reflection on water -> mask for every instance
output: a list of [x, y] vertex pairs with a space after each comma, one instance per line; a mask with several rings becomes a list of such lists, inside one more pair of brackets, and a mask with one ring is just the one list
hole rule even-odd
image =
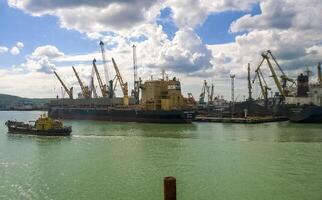
[[69, 120], [65, 123], [73, 127], [73, 137], [88, 136], [94, 136], [98, 137], [111, 136], [136, 137], [149, 137], [172, 138], [197, 138], [196, 129], [197, 131], [197, 124], [161, 124], [139, 123], [113, 122], [95, 121], [85, 121]]

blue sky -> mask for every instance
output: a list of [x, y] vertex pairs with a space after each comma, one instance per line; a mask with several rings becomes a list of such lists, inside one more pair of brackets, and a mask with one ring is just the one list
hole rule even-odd
[[[19, 9], [9, 7], [6, 1], [0, 1], [0, 11], [2, 19], [11, 19], [9, 20], [0, 20], [1, 31], [0, 36], [1, 46], [13, 47], [17, 41], [23, 42], [24, 46], [19, 55], [11, 55], [10, 53], [0, 54], [0, 67], [8, 67], [22, 63], [27, 55], [31, 54], [36, 47], [44, 45], [54, 45], [67, 54], [79, 54], [92, 52], [98, 49], [97, 40], [90, 39], [86, 35], [75, 30], [69, 30], [60, 27], [59, 22], [57, 17], [49, 15], [45, 15], [40, 17], [35, 17], [30, 15]], [[228, 11], [209, 15], [204, 23], [196, 27], [195, 31], [205, 44], [220, 44], [233, 42], [237, 34], [230, 33], [229, 29], [231, 23], [248, 12], [234, 11]], [[162, 9], [157, 24], [162, 25], [163, 29], [171, 40], [178, 28], [170, 18], [172, 13], [171, 8], [167, 7], [168, 8]], [[256, 4], [250, 12], [253, 15], [260, 13], [260, 8]]]
[[[237, 74], [236, 80], [241, 82], [237, 86], [237, 93], [243, 94], [247, 89], [245, 80], [247, 73], [247, 64], [251, 63], [252, 68], [257, 66], [260, 54], [268, 49], [272, 50], [287, 73], [294, 77], [307, 66], [314, 67], [321, 57], [322, 53], [322, 32], [320, 24], [321, 18], [320, 11], [322, 6], [314, 0], [299, 2], [292, 0], [286, 2], [251, 0], [238, 1], [224, 0], [220, 1], [200, 0], [137, 0], [118, 2], [113, 0], [73, 1], [61, 1], [49, 0], [45, 2], [37, 0], [1, 0], [0, 5], [0, 84], [0, 93], [8, 93], [26, 96], [34, 96], [39, 88], [59, 87], [51, 72], [55, 70], [62, 74], [69, 85], [77, 84], [70, 69], [71, 64], [75, 66], [82, 72], [84, 79], [88, 78], [91, 70], [91, 61], [95, 56], [101, 66], [101, 58], [98, 42], [102, 39], [106, 45], [108, 63], [112, 56], [116, 59], [129, 83], [133, 80], [131, 46], [136, 43], [138, 52], [138, 63], [140, 67], [140, 75], [145, 78], [158, 74], [164, 69], [171, 75], [185, 79], [184, 90], [193, 92], [197, 97], [204, 79], [215, 84], [219, 94], [229, 97], [229, 74]], [[13, 87], [10, 83], [19, 77], [28, 80], [34, 80], [27, 83], [34, 91], [25, 90], [26, 84], [17, 85]], [[51, 96], [53, 91], [46, 89], [41, 96]]]

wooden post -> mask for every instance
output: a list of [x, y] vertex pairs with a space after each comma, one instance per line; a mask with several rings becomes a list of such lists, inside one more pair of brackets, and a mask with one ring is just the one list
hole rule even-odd
[[176, 195], [176, 178], [174, 177], [164, 177], [164, 200], [177, 200]]

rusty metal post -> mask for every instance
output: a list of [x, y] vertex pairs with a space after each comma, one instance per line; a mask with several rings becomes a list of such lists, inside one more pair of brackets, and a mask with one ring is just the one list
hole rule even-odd
[[164, 200], [177, 200], [176, 191], [176, 178], [174, 177], [164, 177]]

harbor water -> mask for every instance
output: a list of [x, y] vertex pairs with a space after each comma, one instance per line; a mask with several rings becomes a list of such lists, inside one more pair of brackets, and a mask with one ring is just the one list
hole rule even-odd
[[302, 199], [317, 200], [322, 199], [322, 124], [296, 124], [285, 122], [258, 124], [232, 124], [210, 123], [176, 124], [153, 124], [71, 120], [63, 122], [73, 128], [72, 137], [48, 137], [13, 135], [8, 134], [4, 124], [6, 120], [11, 119], [26, 121], [35, 120], [41, 112], [8, 112], [2, 111], [0, 115], [0, 199], [12, 200], [38, 199], [42, 200], [49, 199], [99, 199], [122, 200], [163, 200], [163, 176], [175, 176], [177, 180], [178, 200], [249, 200], [253, 199], [270, 200], [287, 200]]

